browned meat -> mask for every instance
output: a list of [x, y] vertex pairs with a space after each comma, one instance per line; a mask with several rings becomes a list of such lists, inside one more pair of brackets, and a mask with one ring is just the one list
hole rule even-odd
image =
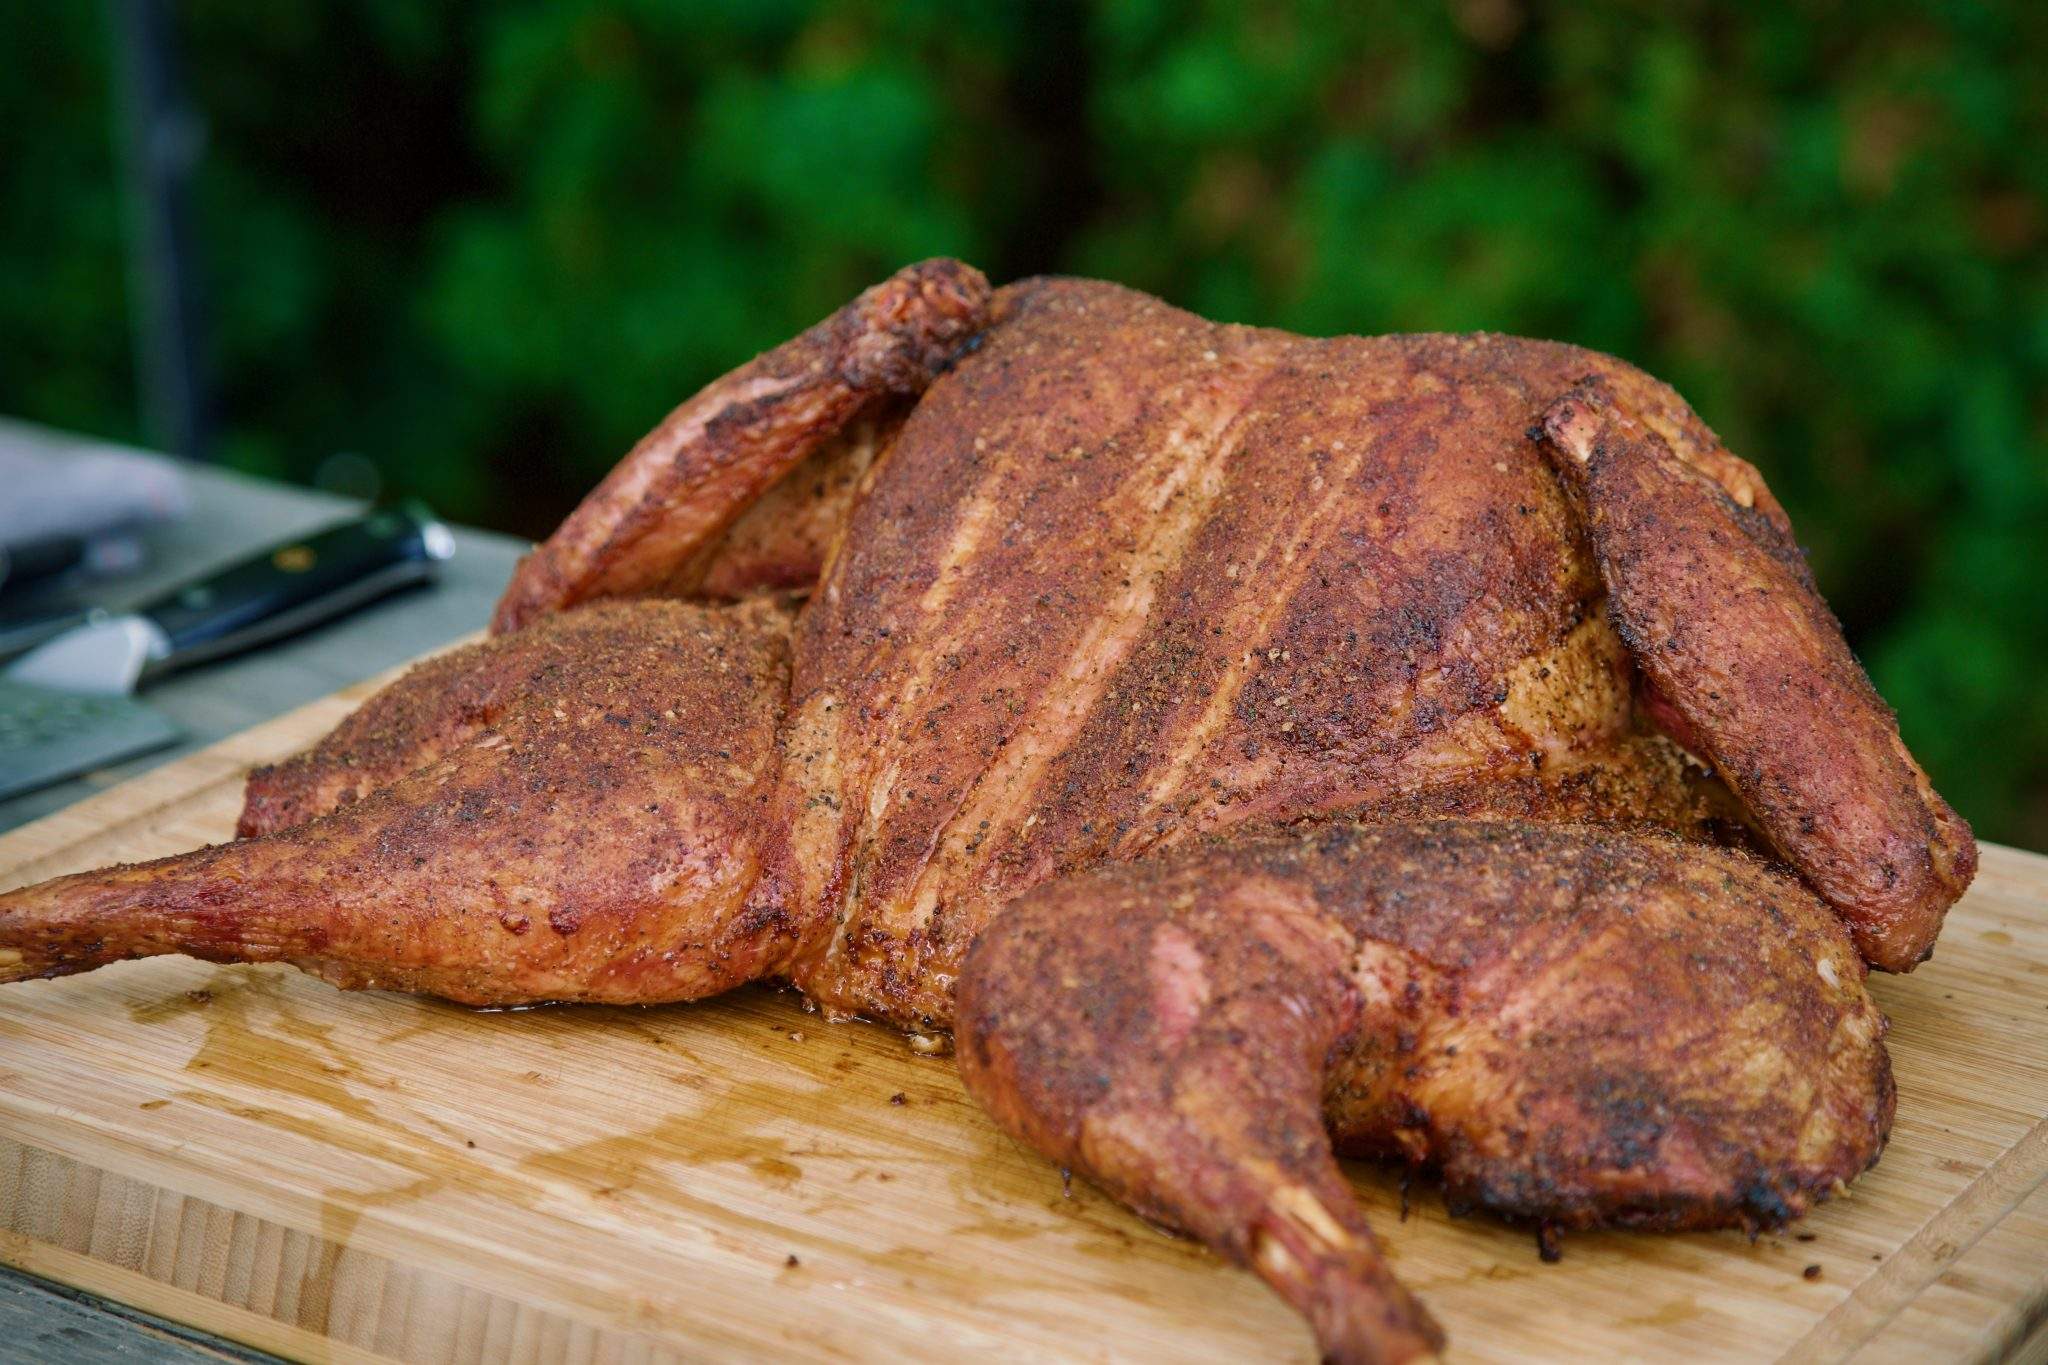
[[[306, 756], [253, 775], [242, 843], [0, 895], [0, 979], [68, 971], [151, 951], [293, 961], [349, 985], [397, 985], [472, 1001], [680, 1000], [767, 975], [791, 980], [828, 1010], [943, 1031], [967, 969], [971, 1080], [1008, 1124], [1263, 1272], [1345, 1359], [1400, 1359], [1435, 1340], [1425, 1318], [1386, 1273], [1328, 1160], [1329, 1140], [1439, 1166], [1457, 1197], [1552, 1224], [1704, 1225], [1784, 1219], [1874, 1157], [1891, 1104], [1876, 1020], [1830, 905], [1877, 966], [1911, 968], [1975, 866], [1968, 830], [1928, 788], [1817, 595], [1769, 490], [1665, 386], [1617, 361], [1567, 346], [1486, 335], [1316, 339], [1209, 323], [1110, 284], [1038, 279], [988, 294], [966, 266], [918, 265], [679, 408], [519, 571], [489, 645], [425, 665]], [[587, 597], [810, 591], [791, 623], [772, 606], [621, 604], [548, 614]], [[1124, 989], [1157, 967], [1166, 997]]]
[[893, 441], [905, 411], [891, 407], [857, 418], [766, 492], [707, 553], [706, 565], [693, 595], [712, 600], [737, 600], [762, 592], [809, 592], [816, 584], [845, 525], [847, 513], [868, 482], [869, 473]]
[[935, 260], [908, 267], [805, 333], [725, 376], [680, 406], [637, 446], [556, 532], [520, 565], [497, 608], [493, 629], [513, 631], [545, 612], [599, 597], [633, 596], [693, 587], [704, 566], [699, 556], [745, 509], [872, 403], [917, 394], [985, 322], [988, 284], [978, 271], [954, 261]]
[[963, 1078], [1005, 1128], [1154, 1219], [1193, 1233], [1255, 1271], [1308, 1317], [1327, 1356], [1344, 1361], [1403, 1360], [1439, 1344], [1433, 1324], [1390, 1277], [1332, 1151], [1389, 1156], [1439, 1170], [1453, 1202], [1564, 1227], [1778, 1226], [1875, 1162], [1891, 1122], [1893, 1095], [1880, 1014], [1863, 987], [1864, 968], [1840, 923], [1800, 884], [1745, 855], [1590, 827], [1457, 821], [1381, 828], [1335, 827], [1292, 841], [1246, 839], [1062, 879], [1026, 895], [977, 939], [960, 985], [957, 1025]]
[[[774, 732], [786, 678], [786, 641], [780, 619], [662, 602], [599, 605], [547, 619], [522, 635], [467, 647], [410, 672], [304, 758], [256, 778], [265, 810], [331, 814], [266, 835], [143, 864], [64, 878], [0, 897], [0, 980], [75, 972], [126, 958], [178, 952], [217, 961], [286, 961], [345, 987], [425, 991], [472, 1005], [693, 998], [723, 990], [771, 969], [776, 936], [739, 927], [738, 908], [754, 883], [765, 833], [760, 817], [775, 774]], [[357, 774], [392, 774], [372, 790], [355, 792]], [[267, 822], [254, 800], [245, 827]]]
[[1553, 462], [1580, 500], [1614, 619], [1642, 671], [1683, 721], [1681, 729], [1716, 766], [1781, 852], [1848, 921], [1867, 960], [1887, 970], [1906, 971], [1931, 953], [1943, 916], [1974, 875], [1977, 852], [1967, 827], [1936, 793], [1901, 741], [1894, 718], [1850, 653], [1785, 524], [1678, 461], [1663, 441], [1619, 411], [1596, 382], [1557, 402], [1544, 417]]
[[[1669, 389], [1611, 359], [1557, 344], [1493, 337], [1306, 338], [1210, 324], [1132, 292], [1085, 281], [1035, 281], [1001, 290], [985, 345], [930, 389], [904, 425], [872, 494], [855, 507], [840, 558], [798, 626], [790, 733], [794, 901], [837, 931], [794, 969], [797, 983], [825, 1004], [915, 1027], [943, 1026], [961, 957], [983, 923], [1011, 897], [1052, 875], [1234, 828], [1341, 812], [1463, 809], [1566, 818], [1635, 819], [1700, 830], [1703, 806], [1737, 810], [1634, 736], [1664, 712], [1636, 708], [1637, 658], [1610, 626], [1604, 583], [1570, 494], [1531, 428], [1588, 373], [1604, 377], [1704, 473], [1738, 490], [1764, 516], [1783, 517], [1752, 468], [1725, 452]], [[1902, 808], [1878, 788], [1862, 815], [1904, 847], [1928, 836], [1921, 807]], [[1837, 719], [1872, 751], [1892, 743], [1889, 716], [1862, 710]], [[1798, 599], [1843, 661], [1840, 634], [1808, 586]], [[1745, 723], [1773, 713], [1758, 696]]]

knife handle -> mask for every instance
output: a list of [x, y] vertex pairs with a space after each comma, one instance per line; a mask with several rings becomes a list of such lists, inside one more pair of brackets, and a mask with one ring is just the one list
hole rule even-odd
[[454, 548], [448, 528], [421, 511], [382, 509], [345, 523], [271, 547], [206, 578], [188, 584], [137, 609], [162, 631], [168, 647], [149, 663], [153, 674], [219, 657], [302, 630], [346, 612], [398, 588], [430, 580]]

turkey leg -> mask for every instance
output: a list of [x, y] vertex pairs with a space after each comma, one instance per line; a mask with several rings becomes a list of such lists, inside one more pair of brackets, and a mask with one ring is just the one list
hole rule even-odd
[[956, 1032], [963, 1079], [1005, 1129], [1156, 1221], [1185, 1230], [1257, 1273], [1309, 1320], [1326, 1355], [1342, 1361], [1400, 1361], [1430, 1352], [1441, 1340], [1429, 1317], [1392, 1277], [1332, 1152], [1390, 1156], [1441, 1171], [1452, 1203], [1567, 1227], [1771, 1227], [1798, 1215], [1877, 1158], [1894, 1101], [1879, 1016], [1844, 928], [1804, 887], [1751, 857], [1658, 835], [1567, 825], [1445, 821], [1380, 827], [1332, 826], [1302, 838], [1245, 839], [1068, 877], [1025, 894], [980, 935], [960, 977]]
[[345, 987], [421, 991], [477, 1006], [563, 1001], [646, 1002], [704, 997], [772, 970], [791, 949], [793, 930], [781, 918], [743, 913], [765, 857], [765, 811], [779, 774], [776, 734], [787, 690], [786, 620], [776, 613], [665, 602], [609, 603], [551, 616], [521, 635], [472, 645], [421, 666], [389, 688], [309, 754], [255, 780], [243, 827], [277, 831], [148, 863], [67, 876], [0, 896], [0, 981], [74, 973], [127, 958], [179, 952], [215, 961], [287, 961]]

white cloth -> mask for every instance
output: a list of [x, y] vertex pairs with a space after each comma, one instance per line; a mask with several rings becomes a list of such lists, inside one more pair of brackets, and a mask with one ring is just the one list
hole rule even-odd
[[53, 449], [42, 430], [0, 421], [0, 548], [68, 536], [91, 537], [184, 516], [188, 508], [188, 492], [175, 464], [115, 446], [82, 441]]

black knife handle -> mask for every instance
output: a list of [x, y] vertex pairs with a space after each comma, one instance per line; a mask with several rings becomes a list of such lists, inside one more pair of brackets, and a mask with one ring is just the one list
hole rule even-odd
[[430, 580], [452, 551], [452, 537], [443, 525], [423, 513], [387, 508], [306, 536], [278, 544], [137, 609], [164, 632], [169, 644], [167, 654], [151, 662], [148, 672], [155, 673], [215, 658], [297, 632], [360, 606], [400, 587]]

